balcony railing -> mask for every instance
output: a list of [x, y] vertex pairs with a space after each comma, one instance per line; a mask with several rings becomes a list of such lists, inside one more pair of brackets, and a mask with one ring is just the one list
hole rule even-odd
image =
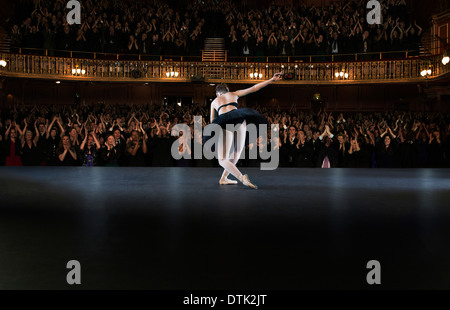
[[[65, 80], [159, 82], [183, 82], [194, 81], [217, 82], [251, 83], [270, 78], [275, 73], [281, 71], [287, 73], [283, 82], [289, 84], [304, 83], [317, 84], [355, 82], [361, 83], [386, 82], [410, 82], [417, 81], [427, 78], [431, 79], [447, 74], [449, 65], [442, 65], [442, 55], [385, 60], [358, 60], [311, 62], [301, 62], [289, 61], [275, 63], [269, 62], [248, 62], [243, 61], [235, 62], [208, 62], [180, 60], [120, 60], [71, 58], [61, 57], [18, 54], [0, 54], [0, 60], [6, 61], [6, 67], [0, 66], [0, 75], [9, 77], [38, 78]], [[424, 69], [428, 74], [424, 77], [420, 74]]]

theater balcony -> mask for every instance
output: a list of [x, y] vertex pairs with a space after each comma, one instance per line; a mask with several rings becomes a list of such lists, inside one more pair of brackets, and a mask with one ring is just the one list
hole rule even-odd
[[252, 84], [272, 77], [274, 73], [282, 71], [285, 73], [282, 83], [292, 85], [384, 84], [389, 83], [418, 83], [446, 79], [450, 68], [442, 60], [445, 55], [443, 53], [427, 56], [409, 56], [407, 51], [388, 54], [380, 53], [331, 56], [322, 56], [319, 62], [313, 56], [254, 59], [250, 58], [230, 59], [223, 61], [204, 61], [200, 58], [188, 59], [181, 56], [148, 58], [140, 56], [93, 54], [83, 54], [65, 51], [63, 56], [48, 56], [46, 51], [41, 51], [42, 55], [30, 54], [30, 51], [19, 50], [15, 53], [0, 53], [0, 76], [11, 78], [105, 82], [133, 82], [146, 83], [159, 82], [182, 83], [191, 82], [222, 83], [239, 83]]

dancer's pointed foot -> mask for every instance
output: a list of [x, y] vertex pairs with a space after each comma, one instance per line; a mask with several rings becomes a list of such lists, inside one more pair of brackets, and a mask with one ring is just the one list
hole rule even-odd
[[247, 174], [246, 174], [242, 176], [240, 180], [245, 186], [248, 186], [252, 188], [257, 189], [258, 187], [250, 181]]
[[221, 186], [222, 185], [226, 185], [237, 184], [238, 182], [234, 180], [228, 179], [226, 176], [225, 178], [221, 178], [219, 182]]

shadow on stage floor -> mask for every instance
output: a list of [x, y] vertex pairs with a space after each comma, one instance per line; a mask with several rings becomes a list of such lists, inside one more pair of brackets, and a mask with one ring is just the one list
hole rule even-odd
[[79, 260], [82, 270], [82, 289], [355, 289], [374, 288], [366, 283], [367, 261], [378, 260], [381, 264], [381, 289], [450, 288], [450, 210], [450, 169], [389, 170], [381, 169], [278, 169], [272, 172], [249, 168], [244, 170], [260, 188], [255, 190], [239, 185], [219, 186], [218, 181], [222, 170], [215, 168], [102, 168], [2, 167], [0, 173], [0, 289], [74, 289], [66, 283], [68, 260]]

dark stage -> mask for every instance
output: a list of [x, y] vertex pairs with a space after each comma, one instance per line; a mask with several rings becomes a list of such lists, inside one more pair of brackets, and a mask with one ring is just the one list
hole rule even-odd
[[[242, 169], [260, 187], [257, 191], [242, 185], [218, 185], [222, 170], [215, 168], [102, 168], [2, 167], [0, 171], [0, 289], [272, 289], [450, 289], [450, 169], [389, 170], [381, 169], [280, 169], [264, 172], [254, 168]], [[81, 286], [71, 286], [66, 283], [66, 263], [77, 259], [81, 264]], [[367, 263], [370, 259], [381, 262], [381, 285], [371, 286], [366, 283]]]

